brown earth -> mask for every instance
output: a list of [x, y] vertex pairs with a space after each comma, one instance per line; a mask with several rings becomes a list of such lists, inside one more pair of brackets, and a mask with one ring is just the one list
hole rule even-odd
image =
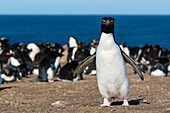
[[[110, 99], [112, 106], [108, 107], [101, 107], [99, 106], [103, 101], [97, 87], [96, 76], [84, 75], [84, 80], [73, 82], [64, 82], [56, 81], [52, 83], [48, 83], [36, 82], [35, 80], [37, 76], [35, 75], [30, 75], [29, 78], [24, 78], [19, 81], [2, 84], [0, 90], [0, 113], [33, 113], [31, 112], [38, 113], [170, 113], [170, 77], [152, 77], [146, 74], [144, 75], [145, 79], [144, 81], [141, 81], [139, 77], [133, 73], [132, 67], [127, 64], [128, 77], [129, 81], [130, 91], [130, 96], [128, 100], [130, 105], [126, 107], [121, 106], [122, 102], [123, 104], [122, 99]], [[65, 57], [63, 57], [60, 64], [64, 65]], [[51, 103], [55, 103], [54, 105]]]

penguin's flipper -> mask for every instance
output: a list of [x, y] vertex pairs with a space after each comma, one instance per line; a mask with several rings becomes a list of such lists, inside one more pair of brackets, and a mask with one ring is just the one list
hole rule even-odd
[[[85, 59], [78, 65], [73, 74], [73, 78], [75, 78], [80, 75], [81, 72], [89, 65], [94, 63], [95, 61], [96, 54], [94, 54], [90, 56]], [[142, 81], [143, 80], [144, 80], [143, 74], [142, 74], [140, 69], [139, 68], [133, 60], [133, 59], [128, 56], [122, 51], [122, 55], [125, 61], [131, 65], [138, 74]]]
[[140, 72], [142, 72], [138, 66], [136, 64], [132, 58], [131, 58], [127, 55], [125, 55], [127, 54], [122, 51], [121, 52], [123, 57], [125, 61], [131, 65], [137, 73], [141, 79], [142, 80], [144, 80], [143, 74]]
[[96, 54], [94, 54], [86, 58], [78, 65], [73, 74], [73, 78], [75, 78], [80, 75], [80, 74], [85, 68], [91, 64], [93, 64], [95, 61]]

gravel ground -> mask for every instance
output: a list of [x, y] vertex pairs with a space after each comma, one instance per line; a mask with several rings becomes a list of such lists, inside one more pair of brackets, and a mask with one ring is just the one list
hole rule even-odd
[[36, 82], [35, 80], [37, 76], [35, 75], [30, 75], [29, 78], [25, 78], [20, 81], [7, 83], [1, 85], [0, 92], [0, 112], [3, 113], [33, 113], [31, 112], [38, 113], [111, 113], [115, 112], [119, 113], [123, 112], [132, 113], [170, 113], [170, 90], [169, 86], [170, 82], [170, 77], [152, 77], [146, 74], [145, 76], [145, 80], [141, 81], [139, 77], [133, 73], [131, 66], [127, 65], [129, 83], [130, 87], [130, 96], [128, 100], [130, 105], [130, 106], [126, 107], [122, 107], [121, 104], [123, 103], [122, 99], [111, 99], [112, 106], [108, 107], [101, 107], [98, 105], [102, 104], [102, 100], [101, 96], [98, 91], [96, 80], [96, 76], [84, 75], [84, 80], [73, 82], [64, 82], [56, 81], [52, 83], [48, 83]]

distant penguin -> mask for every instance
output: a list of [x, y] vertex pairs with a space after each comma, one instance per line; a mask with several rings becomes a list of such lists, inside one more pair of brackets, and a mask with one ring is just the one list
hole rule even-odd
[[68, 51], [67, 62], [75, 61], [74, 60], [75, 58], [75, 54], [78, 49], [78, 42], [76, 38], [72, 36], [71, 36], [69, 40], [69, 47]]
[[83, 73], [87, 75], [93, 76], [96, 75], [96, 64], [94, 63], [86, 67]]
[[[36, 54], [34, 59], [34, 63], [39, 65], [41, 61], [44, 57], [47, 57], [51, 50], [51, 45], [47, 45], [45, 43], [41, 49], [41, 52]], [[42, 48], [43, 48], [43, 49], [42, 50]]]
[[160, 63], [156, 63], [155, 65], [151, 66], [150, 75], [153, 76], [159, 76], [164, 77], [168, 76], [168, 71], [166, 67], [162, 64]]
[[160, 49], [161, 49], [159, 45], [154, 45], [153, 44], [152, 49], [149, 53], [147, 57], [148, 62], [149, 60], [149, 65], [153, 65], [154, 64], [154, 60], [159, 57], [158, 54], [159, 56]]
[[9, 57], [8, 55], [10, 47], [9, 43], [9, 39], [6, 37], [2, 37], [0, 40], [0, 46], [1, 44], [0, 49], [0, 58], [3, 64], [7, 64]]
[[139, 62], [139, 59], [142, 53], [142, 48], [140, 47], [131, 47], [130, 49], [129, 47], [130, 53], [130, 57], [134, 60], [138, 62]]
[[99, 41], [95, 40], [91, 40], [93, 41], [89, 43], [88, 46], [90, 53], [90, 55], [93, 55], [96, 51], [96, 49], [99, 43]]
[[74, 61], [76, 61], [80, 62], [89, 56], [90, 56], [90, 52], [87, 48], [83, 47], [85, 48], [81, 47], [79, 48], [78, 48], [75, 54]]
[[20, 70], [19, 72], [19, 68], [11, 65], [7, 65], [2, 69], [1, 74], [2, 81], [3, 83], [6, 82], [12, 82], [23, 78], [22, 77]]
[[66, 64], [60, 69], [59, 74], [57, 77], [57, 80], [62, 81], [69, 81], [67, 80], [72, 81], [76, 81], [78, 80], [73, 78], [73, 74], [75, 70], [78, 65], [78, 62], [77, 61], [73, 61], [71, 62]]
[[[114, 32], [114, 19], [110, 17], [104, 17], [103, 19], [102, 17], [101, 30], [101, 37], [99, 42], [100, 42], [97, 48], [96, 57], [96, 64], [97, 78], [98, 88], [100, 93], [104, 99], [104, 101], [102, 105], [100, 106], [110, 106], [110, 102], [107, 100], [112, 97], [117, 97], [122, 98], [124, 99], [123, 106], [127, 106], [129, 105], [127, 100], [129, 95], [129, 87], [127, 73], [125, 63], [125, 61], [132, 65], [135, 70], [138, 74], [142, 80], [144, 79], [140, 69], [137, 66], [134, 61], [123, 52], [115, 41]], [[93, 63], [95, 58], [95, 54], [91, 56], [90, 56], [80, 63], [76, 69], [74, 73], [74, 75], [78, 75], [86, 66]]]
[[10, 46], [10, 55], [9, 53], [10, 57], [9, 60], [9, 64], [15, 66], [19, 66], [24, 63], [25, 63], [25, 59], [24, 61], [23, 56], [21, 51], [21, 47], [22, 43], [16, 43]]
[[145, 44], [143, 48], [140, 50], [142, 50], [140, 56], [139, 54], [138, 62], [142, 63], [143, 64], [149, 64], [149, 62], [147, 58], [149, 53], [150, 53], [151, 49], [152, 49], [152, 45], [150, 44]]
[[159, 51], [158, 57], [165, 58], [169, 57], [168, 56], [168, 50], [164, 48], [160, 48], [162, 49]]
[[[143, 73], [147, 73], [148, 71], [148, 67], [146, 65], [142, 64], [137, 64], [137, 65], [141, 70]], [[136, 71], [133, 72], [136, 74]]]
[[59, 67], [60, 69], [60, 59], [62, 55], [63, 54], [59, 53], [58, 52], [56, 49], [52, 48], [51, 47], [51, 52], [47, 53], [49, 54], [45, 56], [47, 57], [44, 57], [40, 63], [39, 68], [39, 74], [37, 80], [37, 81], [46, 82], [51, 82], [55, 81], [53, 79], [56, 74], [58, 70]]
[[57, 49], [58, 52], [61, 53], [64, 51], [63, 47], [58, 43], [54, 43], [52, 46], [56, 49]]

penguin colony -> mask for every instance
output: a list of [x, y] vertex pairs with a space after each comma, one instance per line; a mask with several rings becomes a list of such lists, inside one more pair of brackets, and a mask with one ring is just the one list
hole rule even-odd
[[[6, 82], [19, 80], [23, 77], [28, 77], [29, 74], [34, 74], [39, 75], [37, 81], [47, 82], [48, 80], [53, 81], [54, 76], [59, 80], [69, 80], [73, 81], [78, 79], [73, 76], [74, 71], [79, 64], [86, 58], [94, 54], [99, 43], [99, 41], [95, 40], [92, 41], [88, 44], [83, 43], [78, 41], [75, 37], [71, 36], [69, 40], [68, 49], [67, 64], [61, 68], [59, 63], [62, 56], [62, 52], [64, 51], [63, 47], [57, 43], [52, 44], [47, 42], [38, 44], [30, 43], [25, 45], [24, 47], [22, 43], [15, 43], [10, 46], [8, 38], [4, 37], [0, 39], [0, 54], [1, 70], [1, 74], [2, 82]], [[121, 49], [137, 63], [143, 73], [147, 73], [152, 76], [168, 76], [168, 72], [170, 71], [170, 52], [166, 48], [162, 48], [158, 45], [145, 44], [143, 47], [135, 47], [127, 46], [125, 42], [120, 45]], [[95, 62], [84, 69], [83, 73], [87, 75], [96, 75], [96, 67]], [[49, 56], [54, 58], [46, 64], [45, 57], [47, 60]], [[56, 56], [50, 56], [50, 54], [55, 53], [56, 51]], [[83, 79], [82, 75], [80, 79]], [[134, 69], [134, 73], [136, 73], [135, 71]]]
[[[28, 75], [38, 75], [36, 81], [43, 82], [52, 82], [55, 80], [54, 79], [62, 81], [75, 81], [79, 79], [77, 78], [73, 78], [73, 75], [74, 71], [81, 61], [85, 59], [87, 57], [95, 53], [95, 50], [97, 46], [98, 42], [98, 41], [94, 40], [87, 44], [79, 42], [74, 37], [70, 37], [69, 44], [68, 54], [67, 59], [68, 63], [61, 68], [60, 64], [60, 60], [61, 58], [64, 54], [63, 53], [64, 49], [63, 48], [60, 44], [56, 43], [48, 43], [48, 42], [37, 44], [33, 43], [29, 43], [25, 45], [21, 43], [17, 43], [10, 45], [9, 43], [9, 39], [6, 37], [2, 37], [0, 40], [0, 58], [2, 83], [7, 82], [13, 82], [19, 80], [20, 80], [24, 77], [28, 77]], [[81, 75], [81, 79], [83, 79], [82, 77]]]
[[[37, 44], [31, 43], [24, 45], [21, 43], [16, 43], [11, 45], [9, 44], [10, 40], [6, 37], [2, 37], [0, 40], [0, 65], [1, 71], [0, 82], [4, 83], [5, 82], [13, 82], [18, 80], [22, 80], [23, 76], [27, 78], [29, 74], [34, 74], [38, 75], [36, 81], [43, 82], [54, 82], [54, 80], [67, 81], [76, 81], [83, 78], [82, 73], [89, 75], [100, 75], [100, 64], [99, 62], [101, 58], [97, 57], [96, 62], [95, 61], [89, 65], [83, 68], [83, 72], [79, 72], [80, 76], [79, 75], [73, 76], [75, 75], [75, 71], [84, 61], [88, 59], [88, 57], [93, 56], [96, 52], [98, 46], [99, 46], [98, 51], [96, 56], [102, 56], [105, 51], [101, 52], [99, 48], [102, 48], [103, 41], [102, 37], [111, 37], [105, 34], [101, 33], [100, 47], [99, 45], [99, 41], [93, 40], [88, 44], [78, 41], [75, 37], [71, 36], [68, 42], [68, 49], [67, 62], [62, 68], [60, 65], [60, 60], [63, 55], [64, 48], [60, 44], [56, 43], [48, 43], [48, 42]], [[152, 76], [168, 76], [168, 72], [170, 71], [170, 51], [164, 48], [162, 48], [158, 45], [145, 44], [144, 47], [131, 47], [126, 45], [126, 43], [122, 43], [120, 46], [121, 50], [134, 60], [137, 64], [140, 69], [143, 73], [147, 73]], [[122, 87], [126, 89], [121, 98], [124, 98], [124, 106], [128, 105], [127, 99], [128, 97], [128, 83], [126, 75], [126, 70], [122, 63], [123, 69], [123, 74], [126, 79], [125, 85]], [[110, 104], [107, 99], [110, 96], [104, 96], [103, 89], [99, 88], [99, 90], [104, 98], [104, 102], [101, 106], [109, 106]], [[98, 86], [102, 87], [104, 86], [100, 86], [100, 80], [103, 77], [98, 77]], [[106, 18], [102, 22], [107, 24], [107, 18]], [[120, 59], [118, 59], [116, 63], [120, 65]], [[119, 92], [115, 95], [120, 96], [120, 92]], [[133, 73], [138, 73], [135, 69]], [[96, 64], [97, 62], [97, 73], [96, 70]], [[109, 90], [110, 94], [113, 92]], [[113, 32], [112, 30], [108, 33]], [[114, 43], [114, 39], [113, 41], [112, 45]], [[115, 42], [116, 46], [118, 44]], [[113, 35], [114, 38], [114, 32]]]

